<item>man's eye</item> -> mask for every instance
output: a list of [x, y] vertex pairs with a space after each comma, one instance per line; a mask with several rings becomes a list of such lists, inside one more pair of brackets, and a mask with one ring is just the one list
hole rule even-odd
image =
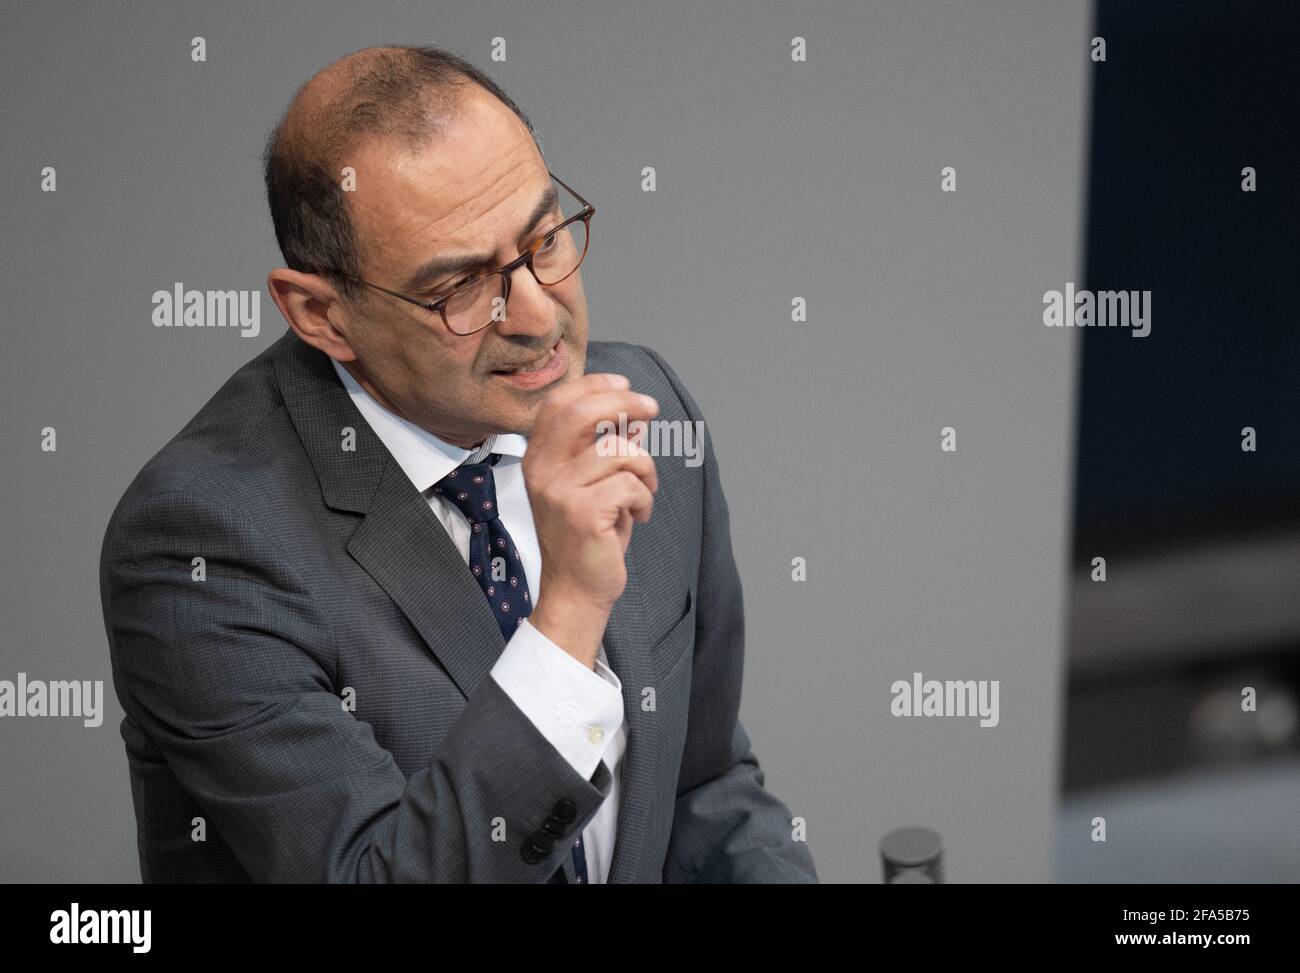
[[470, 279], [470, 274], [455, 281], [434, 288], [427, 296], [431, 299], [448, 294]]

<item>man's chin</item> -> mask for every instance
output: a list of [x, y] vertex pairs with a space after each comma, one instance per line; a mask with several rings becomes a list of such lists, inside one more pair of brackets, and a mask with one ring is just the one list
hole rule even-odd
[[565, 339], [559, 343], [565, 358], [563, 370], [545, 382], [539, 382], [512, 380], [511, 376], [490, 372], [485, 380], [494, 400], [502, 403], [503, 407], [497, 412], [500, 417], [499, 429], [503, 432], [526, 436], [530, 435], [537, 416], [547, 395], [561, 386], [575, 381], [583, 375], [585, 368], [585, 342], [575, 350]]
[[514, 434], [526, 437], [530, 436], [542, 404], [542, 398], [537, 398], [530, 401], [521, 401], [517, 399], [494, 412], [497, 418], [493, 425], [493, 431], [497, 434]]

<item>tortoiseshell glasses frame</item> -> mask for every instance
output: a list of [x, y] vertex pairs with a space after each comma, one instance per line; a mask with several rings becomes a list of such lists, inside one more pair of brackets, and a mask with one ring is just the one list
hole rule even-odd
[[[499, 268], [475, 275], [461, 282], [456, 288], [432, 300], [395, 291], [340, 271], [334, 271], [340, 276], [412, 304], [430, 312], [436, 312], [449, 332], [458, 336], [467, 336], [487, 328], [496, 320], [495, 316], [489, 318], [484, 324], [469, 331], [455, 331], [447, 319], [446, 304], [459, 292], [476, 285], [486, 278], [497, 275], [502, 278], [502, 308], [509, 299], [512, 273], [520, 267], [526, 265], [541, 287], [552, 287], [571, 277], [582, 264], [590, 245], [590, 222], [596, 207], [548, 170], [548, 174], [579, 201], [583, 207], [581, 211], [541, 234], [535, 242], [516, 259]], [[533, 262], [536, 253], [546, 240], [578, 220], [585, 224], [583, 250], [575, 266], [562, 279], [544, 283], [538, 275]]]

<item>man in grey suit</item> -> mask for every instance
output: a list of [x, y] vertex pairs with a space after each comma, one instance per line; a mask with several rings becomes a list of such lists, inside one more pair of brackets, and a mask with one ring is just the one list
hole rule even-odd
[[291, 330], [233, 376], [132, 482], [107, 527], [101, 566], [102, 597], [136, 810], [144, 881], [397, 882], [816, 882], [800, 819], [770, 793], [739, 718], [743, 646], [742, 596], [712, 442], [697, 465], [656, 453], [626, 423], [702, 423], [698, 406], [657, 353], [633, 344], [590, 342], [581, 273], [594, 207], [548, 171], [527, 116], [492, 82], [465, 61], [433, 48], [367, 48], [331, 64], [301, 88], [267, 145], [265, 178], [276, 234], [288, 266], [271, 272], [267, 286]]

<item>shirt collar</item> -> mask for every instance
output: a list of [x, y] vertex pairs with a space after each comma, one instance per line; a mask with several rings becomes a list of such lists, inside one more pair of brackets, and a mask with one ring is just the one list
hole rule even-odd
[[[448, 443], [419, 426], [387, 410], [365, 391], [350, 373], [335, 360], [331, 359], [334, 368], [355, 406], [418, 490], [423, 493], [476, 452]], [[491, 452], [520, 459], [526, 452], [527, 438], [516, 434], [496, 434], [485, 441]]]

